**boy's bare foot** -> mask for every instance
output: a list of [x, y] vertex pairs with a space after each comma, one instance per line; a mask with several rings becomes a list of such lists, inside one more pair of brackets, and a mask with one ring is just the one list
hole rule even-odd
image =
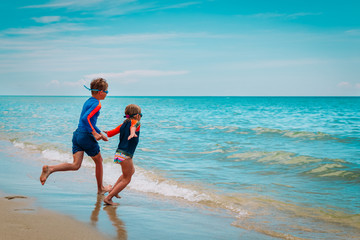
[[104, 198], [104, 203], [108, 205], [116, 206], [120, 204], [119, 203], [115, 203], [111, 200], [113, 199], [110, 199], [107, 197]]
[[42, 185], [44, 185], [47, 179], [50, 174], [49, 166], [48, 165], [44, 165], [42, 169], [42, 172], [40, 177], [40, 181]]
[[102, 190], [97, 192], [99, 193], [97, 194], [101, 194], [102, 195], [106, 193], [106, 192], [110, 192], [112, 190], [112, 186], [111, 185], [107, 185], [109, 186], [102, 187]]

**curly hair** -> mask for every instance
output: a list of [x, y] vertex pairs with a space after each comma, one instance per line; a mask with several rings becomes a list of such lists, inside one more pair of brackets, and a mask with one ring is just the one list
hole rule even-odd
[[[93, 79], [90, 85], [91, 90], [92, 89], [105, 90], [108, 88], [108, 84], [104, 78], [95, 78], [97, 79]], [[92, 91], [92, 94], [96, 93], [96, 91]]]

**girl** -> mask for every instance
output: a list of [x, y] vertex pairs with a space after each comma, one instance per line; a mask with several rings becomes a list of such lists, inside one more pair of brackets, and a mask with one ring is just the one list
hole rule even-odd
[[124, 122], [114, 129], [109, 131], [104, 131], [108, 137], [111, 137], [119, 133], [120, 133], [120, 141], [114, 157], [114, 162], [120, 164], [122, 169], [122, 175], [120, 176], [110, 192], [104, 199], [104, 203], [111, 205], [117, 205], [112, 200], [113, 196], [119, 198], [119, 193], [131, 182], [131, 178], [135, 171], [132, 158], [139, 141], [140, 129], [140, 120], [142, 116], [140, 107], [134, 104], [129, 104], [125, 109], [125, 116], [126, 120]]

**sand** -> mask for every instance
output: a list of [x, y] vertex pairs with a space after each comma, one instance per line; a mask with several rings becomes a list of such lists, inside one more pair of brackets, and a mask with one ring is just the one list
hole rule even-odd
[[101, 240], [110, 238], [98, 232], [95, 228], [73, 219], [70, 217], [52, 212], [47, 210], [36, 208], [32, 206], [32, 200], [24, 196], [12, 196], [14, 195], [6, 196], [2, 195], [0, 199], [0, 225], [1, 239], [10, 240], [26, 239], [30, 240], [53, 239], [51, 240], [75, 239], [79, 240], [83, 239], [90, 240], [94, 239]]

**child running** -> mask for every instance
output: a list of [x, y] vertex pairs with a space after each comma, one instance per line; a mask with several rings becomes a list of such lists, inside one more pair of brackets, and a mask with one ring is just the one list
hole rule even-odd
[[102, 158], [99, 145], [97, 141], [101, 140], [108, 141], [108, 139], [96, 126], [97, 119], [100, 114], [101, 105], [100, 101], [106, 98], [108, 91], [108, 84], [104, 78], [97, 78], [92, 81], [90, 85], [90, 89], [84, 85], [84, 87], [91, 91], [92, 96], [84, 103], [80, 117], [78, 127], [73, 134], [72, 143], [73, 163], [63, 163], [51, 166], [45, 165], [42, 168], [40, 179], [41, 184], [44, 185], [50, 174], [60, 171], [75, 171], [80, 168], [84, 157], [84, 152], [94, 160], [96, 166], [95, 171], [97, 183], [98, 194], [103, 194], [111, 189], [110, 185], [106, 187], [103, 186], [103, 171]]
[[112, 201], [113, 196], [120, 198], [118, 194], [130, 183], [132, 176], [135, 172], [135, 169], [133, 163], [133, 157], [134, 153], [139, 141], [140, 129], [140, 120], [142, 116], [141, 109], [140, 107], [134, 104], [129, 104], [125, 109], [125, 116], [126, 120], [124, 122], [114, 129], [109, 131], [104, 131], [109, 138], [115, 135], [120, 133], [119, 137], [120, 141], [114, 157], [114, 162], [121, 165], [122, 171], [122, 175], [120, 176], [110, 192], [104, 199], [104, 203], [111, 205], [119, 205]]

